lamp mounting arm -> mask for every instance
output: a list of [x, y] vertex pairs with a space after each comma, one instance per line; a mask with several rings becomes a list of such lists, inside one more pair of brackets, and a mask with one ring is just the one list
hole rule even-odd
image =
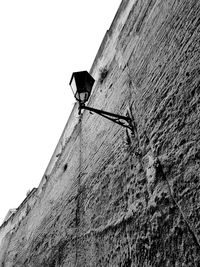
[[109, 120], [122, 126], [126, 128], [128, 128], [132, 131], [133, 131], [133, 127], [131, 118], [127, 116], [123, 116], [116, 114], [112, 113], [102, 110], [97, 109], [90, 107], [84, 105], [86, 104], [80, 103], [79, 108], [79, 115], [82, 109], [90, 111], [95, 113]]

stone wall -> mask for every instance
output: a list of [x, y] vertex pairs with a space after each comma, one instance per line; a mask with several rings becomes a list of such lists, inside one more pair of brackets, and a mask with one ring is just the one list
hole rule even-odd
[[19, 227], [21, 230], [20, 225], [21, 223], [28, 214], [31, 209], [32, 209], [34, 205], [37, 200], [37, 188], [33, 188], [28, 194], [27, 196], [21, 204], [17, 209], [11, 210], [12, 211], [7, 214], [11, 213], [10, 215], [6, 217], [3, 223], [0, 227], [0, 266], [3, 266], [4, 256], [4, 255], [6, 251], [13, 233], [17, 231], [18, 231]]
[[96, 80], [88, 105], [97, 108], [124, 115], [131, 116], [134, 129], [133, 133], [97, 115], [85, 111], [78, 121], [77, 116], [78, 112], [75, 106], [50, 163], [41, 183], [36, 202], [15, 231], [9, 232], [3, 239], [3, 246], [0, 256], [1, 266], [28, 266], [32, 267], [49, 266], [139, 266], [143, 267], [170, 266], [200, 266], [200, 183], [199, 179], [200, 167], [200, 119], [200, 73], [199, 60], [200, 52], [200, 1], [193, 0], [123, 0], [110, 28], [107, 32], [90, 71]]

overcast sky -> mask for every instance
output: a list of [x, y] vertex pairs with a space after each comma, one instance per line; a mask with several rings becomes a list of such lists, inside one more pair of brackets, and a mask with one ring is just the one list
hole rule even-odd
[[0, 0], [0, 127], [0, 221], [0, 225], [9, 209], [18, 207], [26, 196], [27, 191], [38, 186], [51, 157], [74, 104], [74, 99], [68, 84], [73, 71], [89, 70], [104, 36], [112, 21], [122, 0]]

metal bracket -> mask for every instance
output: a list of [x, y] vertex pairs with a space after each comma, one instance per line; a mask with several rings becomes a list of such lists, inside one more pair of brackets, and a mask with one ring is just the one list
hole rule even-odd
[[133, 132], [133, 130], [132, 119], [128, 116], [123, 116], [116, 114], [112, 113], [102, 110], [101, 110], [86, 106], [85, 105], [80, 103], [79, 108], [79, 114], [81, 114], [81, 110], [83, 109], [86, 110], [90, 110], [88, 111], [93, 112], [117, 124], [129, 129]]

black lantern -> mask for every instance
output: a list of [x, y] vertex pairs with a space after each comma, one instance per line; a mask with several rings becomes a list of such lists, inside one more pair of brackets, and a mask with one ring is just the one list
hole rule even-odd
[[71, 87], [74, 95], [76, 99], [79, 103], [79, 114], [80, 116], [81, 112], [82, 109], [87, 110], [93, 113], [93, 112], [99, 115], [112, 121], [113, 122], [118, 124], [124, 127], [129, 128], [134, 134], [134, 128], [132, 123], [132, 119], [128, 116], [123, 116], [105, 111], [86, 106], [85, 105], [89, 98], [91, 93], [92, 87], [95, 81], [93, 77], [86, 71], [83, 71], [79, 72], [75, 72], [73, 73], [69, 84], [70, 84]]
[[75, 72], [73, 73], [69, 84], [70, 84], [71, 87], [74, 95], [77, 101], [82, 104], [86, 104], [84, 103], [87, 102], [91, 93], [92, 87], [95, 81], [91, 75], [86, 71], [82, 71], [80, 72]]

